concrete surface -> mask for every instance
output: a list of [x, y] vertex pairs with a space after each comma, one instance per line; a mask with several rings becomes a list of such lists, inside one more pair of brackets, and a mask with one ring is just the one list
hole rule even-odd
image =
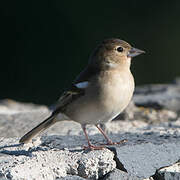
[[[66, 121], [56, 124], [38, 137], [34, 138], [32, 142], [24, 146], [18, 143], [19, 138], [25, 133], [40, 122], [49, 115], [51, 111], [45, 106], [39, 105], [35, 105], [31, 103], [21, 103], [11, 100], [0, 100], [0, 179], [36, 179], [40, 180], [63, 179], [75, 179], [79, 180], [84, 179], [102, 179], [143, 180], [161, 180], [180, 179], [179, 175], [180, 145], [180, 121], [179, 117], [180, 107], [180, 83], [175, 84], [155, 85], [150, 85], [137, 88], [133, 100], [125, 111], [113, 121], [103, 126], [111, 139], [118, 142], [126, 138], [128, 141], [119, 145], [111, 146], [105, 146], [103, 150], [89, 151], [83, 149], [83, 145], [88, 145], [79, 124], [72, 121]], [[106, 142], [103, 137], [94, 126], [88, 126], [88, 133], [93, 144], [100, 145]]]

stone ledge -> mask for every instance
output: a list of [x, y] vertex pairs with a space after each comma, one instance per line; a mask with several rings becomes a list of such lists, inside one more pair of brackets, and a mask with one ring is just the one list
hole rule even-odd
[[51, 148], [44, 146], [39, 145], [38, 147], [32, 147], [27, 149], [21, 145], [19, 145], [17, 139], [0, 139], [0, 176], [5, 177], [9, 179], [19, 180], [20, 179], [46, 179], [51, 180], [70, 175], [74, 175], [86, 178], [97, 179], [103, 176], [114, 169], [116, 165], [115, 161], [113, 160], [114, 156], [113, 152], [107, 149], [95, 151], [84, 151], [80, 148], [65, 149]]
[[[161, 180], [180, 179], [179, 161], [180, 159], [180, 145], [179, 141], [180, 135], [180, 121], [179, 117], [180, 107], [180, 84], [167, 84], [165, 85], [150, 85], [137, 88], [133, 100], [123, 114], [119, 116], [116, 120], [103, 126], [113, 141], [119, 141], [123, 139], [128, 139], [128, 142], [115, 146], [109, 146], [102, 150], [94, 151], [84, 151], [82, 147], [86, 142], [82, 131], [79, 124], [74, 122], [62, 122], [58, 123], [41, 135], [41, 139], [37, 138], [31, 143], [26, 146], [18, 145], [18, 140], [22, 135], [40, 122], [52, 112], [45, 106], [41, 106], [32, 104], [20, 103], [10, 100], [6, 100], [0, 101], [0, 179], [36, 179], [40, 180], [51, 179], [75, 179], [79, 180], [84, 179], [105, 179], [140, 180], [138, 179]], [[93, 144], [98, 145], [105, 142], [103, 138], [94, 126], [88, 126], [88, 133]]]
[[[180, 129], [173, 127], [169, 127], [166, 125], [146, 127], [145, 128], [144, 123], [142, 128], [138, 127], [136, 130], [135, 128], [130, 132], [123, 132], [116, 134], [111, 134], [110, 136], [113, 141], [118, 141], [124, 139], [128, 139], [128, 142], [114, 146], [109, 146], [103, 150], [93, 151], [85, 151], [81, 146], [86, 144], [84, 137], [80, 135], [75, 136], [69, 135], [64, 136], [60, 135], [42, 136], [41, 140], [37, 140], [25, 146], [20, 145], [17, 138], [0, 138], [0, 175], [12, 179], [34, 179], [32, 178], [44, 179], [67, 178], [75, 175], [82, 178], [101, 179], [107, 178], [107, 173], [111, 177], [111, 172], [117, 168], [124, 172], [122, 176], [137, 179], [144, 179], [152, 177], [157, 177], [157, 172], [160, 173], [159, 169], [176, 163], [180, 158], [180, 144], [179, 140], [180, 136]], [[91, 135], [92, 142], [96, 145], [104, 141], [100, 134]], [[121, 121], [116, 121], [111, 123], [116, 125], [116, 127], [121, 125]]]

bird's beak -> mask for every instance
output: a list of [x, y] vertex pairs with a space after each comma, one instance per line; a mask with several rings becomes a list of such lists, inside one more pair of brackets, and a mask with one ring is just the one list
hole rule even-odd
[[146, 52], [139, 49], [135, 48], [132, 47], [128, 53], [128, 55], [126, 56], [130, 57], [134, 57], [139, 55], [143, 53], [144, 53]]

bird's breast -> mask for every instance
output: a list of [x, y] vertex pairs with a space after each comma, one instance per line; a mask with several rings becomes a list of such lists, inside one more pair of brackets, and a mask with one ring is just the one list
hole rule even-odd
[[134, 89], [134, 80], [130, 72], [116, 73], [112, 73], [112, 74], [108, 72], [99, 77], [93, 81], [91, 81], [88, 87], [85, 92], [85, 95], [76, 100], [68, 106], [66, 113], [71, 119], [78, 122], [82, 124], [93, 124], [104, 123], [110, 120], [111, 120], [124, 110], [124, 109], [128, 104], [129, 103], [133, 93]]
[[125, 71], [123, 72], [117, 72], [105, 75], [100, 81], [102, 81], [102, 83], [99, 83], [101, 87], [100, 88], [99, 101], [106, 111], [110, 113], [114, 114], [115, 117], [117, 115], [124, 110], [129, 103], [132, 97], [134, 89], [134, 79], [130, 71]]

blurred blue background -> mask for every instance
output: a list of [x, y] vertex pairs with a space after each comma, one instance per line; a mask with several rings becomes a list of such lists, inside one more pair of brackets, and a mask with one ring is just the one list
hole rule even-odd
[[1, 60], [0, 83], [1, 81], [0, 99], [6, 98], [10, 98], [21, 101], [28, 101], [38, 103], [52, 104], [58, 98], [61, 93], [71, 82], [87, 63], [89, 55], [96, 45], [105, 38], [116, 37], [125, 40], [135, 47], [146, 51], [146, 54], [138, 57], [134, 59], [132, 69], [137, 85], [151, 83], [164, 83], [169, 82], [179, 75], [180, 60], [179, 55], [180, 49], [179, 45], [180, 39], [180, 1], [146, 1], [142, 0], [122, 1], [75, 1], [45, 0], [31, 1], [17, 0], [19, 1], [10, 0], [8, 1], [1, 1], [1, 18], [2, 16], [0, 35], [1, 51], [0, 56]]

